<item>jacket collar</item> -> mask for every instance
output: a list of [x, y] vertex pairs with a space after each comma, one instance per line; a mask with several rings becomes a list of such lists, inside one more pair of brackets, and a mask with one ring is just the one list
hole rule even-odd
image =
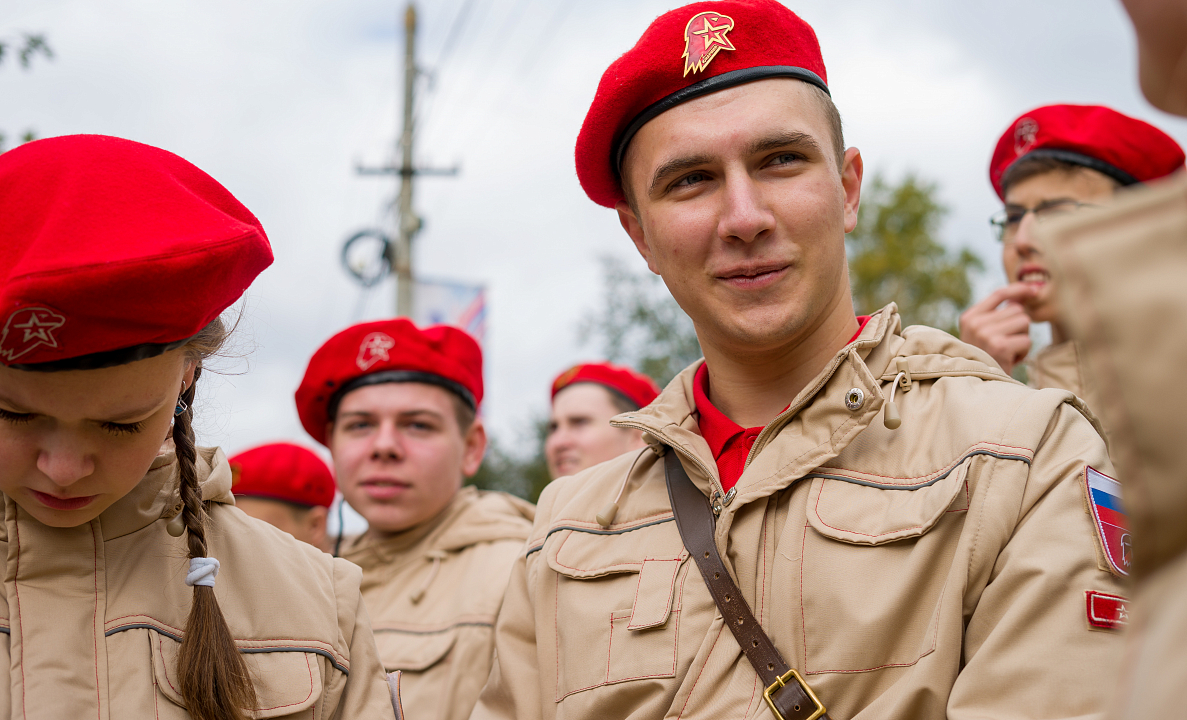
[[[736, 487], [739, 502], [775, 492], [837, 454], [876, 416], [884, 402], [878, 378], [888, 367], [901, 338], [897, 335], [901, 325], [896, 306], [892, 303], [873, 315], [858, 336], [840, 350], [777, 418], [769, 423], [757, 439], [747, 461], [747, 468]], [[643, 430], [646, 441], [661, 453], [664, 445], [679, 451], [692, 480], [710, 497], [723, 493], [713, 453], [700, 431], [695, 414], [695, 375], [703, 360], [698, 361], [680, 373], [648, 407], [613, 418], [612, 425]], [[852, 387], [861, 389], [865, 399], [859, 411], [850, 411], [845, 404], [845, 395]]]
[[480, 542], [510, 539], [521, 540], [528, 534], [524, 523], [531, 520], [532, 509], [528, 504], [500, 493], [481, 493], [471, 485], [461, 489], [444, 509], [435, 517], [417, 526], [401, 532], [385, 534], [378, 537], [365, 535], [357, 537], [344, 548], [341, 556], [365, 568], [398, 562], [406, 558], [418, 557], [431, 551], [456, 551]]

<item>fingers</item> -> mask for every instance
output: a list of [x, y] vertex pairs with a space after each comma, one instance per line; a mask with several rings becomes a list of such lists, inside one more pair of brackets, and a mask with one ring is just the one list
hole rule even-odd
[[1036, 294], [1032, 287], [1019, 283], [996, 290], [982, 301], [969, 308], [960, 318], [961, 339], [987, 352], [1007, 373], [1030, 352], [1031, 342], [1029, 335], [1030, 320], [1020, 303]]
[[1013, 283], [1004, 287], [996, 289], [981, 301], [971, 306], [966, 312], [987, 312], [998, 308], [1002, 303], [1009, 302], [1023, 304], [1037, 295], [1038, 291], [1031, 285], [1024, 283]]

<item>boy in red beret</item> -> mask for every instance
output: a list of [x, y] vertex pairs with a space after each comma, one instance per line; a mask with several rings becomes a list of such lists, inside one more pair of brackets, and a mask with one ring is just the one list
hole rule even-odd
[[679, 374], [649, 406], [614, 418], [614, 426], [641, 430], [649, 446], [551, 483], [543, 492], [529, 540], [515, 563], [496, 629], [497, 663], [472, 718], [526, 720], [604, 718], [820, 718], [828, 711], [838, 718], [1067, 718], [1100, 712], [1107, 689], [1098, 678], [1120, 652], [1117, 617], [1127, 560], [1115, 524], [1121, 516], [1104, 441], [1070, 392], [1032, 390], [1010, 380], [987, 354], [936, 329], [902, 326], [893, 303], [867, 318], [854, 317], [843, 238], [856, 225], [862, 175], [861, 153], [845, 146], [812, 27], [774, 0], [723, 0], [690, 4], [659, 17], [605, 73], [577, 141], [577, 174], [590, 199], [614, 211], [639, 252], [693, 321], [705, 357]]
[[650, 378], [629, 368], [602, 362], [580, 364], [570, 368], [556, 377], [552, 385], [552, 401], [545, 450], [546, 461], [552, 478], [573, 474], [592, 466], [645, 446], [640, 430], [617, 428], [610, 425], [610, 419], [621, 413], [638, 410], [647, 405], [660, 393], [659, 389]]
[[332, 473], [323, 460], [308, 449], [289, 443], [273, 443], [246, 450], [228, 459], [233, 478], [232, 489], [237, 507], [250, 516], [262, 520], [323, 551], [328, 551], [326, 528], [328, 512], [335, 495], [335, 485]]
[[478, 412], [483, 395], [482, 354], [476, 341], [460, 329], [441, 325], [422, 329], [402, 318], [357, 324], [328, 339], [313, 355], [295, 398], [299, 414], [307, 433], [330, 449], [338, 486], [346, 501], [369, 522], [366, 533], [343, 542], [337, 553], [363, 568], [362, 594], [373, 619], [381, 659], [388, 671], [402, 671], [401, 699], [407, 716], [460, 720], [468, 717], [492, 664], [494, 626], [511, 566], [529, 531], [533, 506], [505, 493], [479, 491], [462, 485], [479, 467], [488, 441]]
[[1052, 387], [1068, 390], [1083, 399], [1097, 413], [1102, 406], [1095, 384], [1086, 376], [1081, 349], [1070, 338], [1048, 263], [1035, 241], [1035, 227], [1046, 219], [1074, 213], [1080, 209], [1110, 204], [1119, 189], [1158, 179], [1184, 168], [1184, 152], [1172, 138], [1149, 124], [1102, 106], [1054, 105], [1034, 109], [1016, 119], [998, 141], [989, 169], [991, 183], [1005, 207], [990, 219], [1001, 245], [1003, 266], [1009, 283], [970, 308], [961, 316], [961, 339], [987, 351], [1007, 373], [1026, 359], [1031, 347], [1030, 323], [1050, 322], [1052, 343], [1027, 362], [1029, 383], [1036, 388]]

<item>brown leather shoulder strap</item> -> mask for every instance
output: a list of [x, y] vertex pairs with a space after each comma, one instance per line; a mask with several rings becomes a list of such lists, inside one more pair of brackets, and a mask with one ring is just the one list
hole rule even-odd
[[722, 616], [764, 685], [769, 691], [768, 701], [783, 720], [810, 720], [827, 717], [823, 707], [796, 671], [791, 669], [753, 615], [748, 605], [724, 565], [714, 541], [715, 520], [708, 499], [694, 484], [683, 467], [677, 452], [669, 448], [665, 455], [665, 472], [667, 487], [677, 526], [685, 547], [695, 561]]

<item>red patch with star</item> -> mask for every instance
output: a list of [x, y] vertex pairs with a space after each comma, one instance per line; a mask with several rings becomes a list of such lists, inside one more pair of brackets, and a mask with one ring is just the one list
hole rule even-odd
[[1120, 630], [1128, 624], [1129, 615], [1127, 599], [1121, 596], [1113, 595], [1095, 591], [1086, 591], [1086, 605], [1087, 619], [1090, 626], [1097, 629], [1112, 630]]
[[30, 307], [15, 311], [8, 318], [0, 334], [0, 356], [10, 363], [15, 361], [30, 352], [42, 346], [56, 349], [60, 347], [55, 332], [65, 324], [66, 318], [61, 314], [46, 307]]

